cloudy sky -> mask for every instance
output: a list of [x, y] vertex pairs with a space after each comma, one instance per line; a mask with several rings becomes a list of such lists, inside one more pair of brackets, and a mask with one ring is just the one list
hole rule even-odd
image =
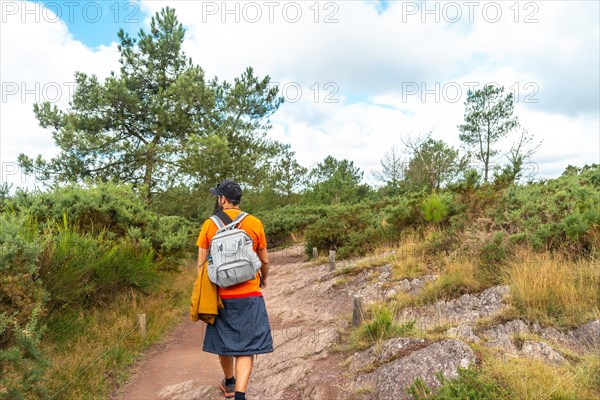
[[[57, 153], [50, 132], [39, 128], [32, 112], [33, 103], [46, 100], [67, 108], [74, 74], [77, 70], [103, 77], [118, 69], [117, 32], [121, 27], [132, 34], [148, 26], [150, 17], [167, 4], [173, 7], [187, 30], [184, 50], [209, 76], [231, 81], [249, 66], [278, 82], [286, 103], [273, 115], [271, 137], [290, 144], [301, 164], [310, 167], [328, 155], [352, 160], [364, 171], [368, 182], [371, 171], [379, 168], [381, 158], [393, 145], [402, 149], [402, 139], [432, 131], [432, 137], [459, 147], [457, 124], [462, 123], [466, 91], [493, 82], [516, 94], [515, 112], [524, 128], [542, 143], [529, 168], [532, 177], [556, 177], [570, 164], [579, 166], [600, 162], [600, 65], [600, 3], [596, 1], [445, 2], [379, 1], [155, 1], [55, 1], [25, 2], [0, 0], [0, 78], [2, 85], [0, 117], [0, 157], [3, 181], [30, 186], [32, 179], [22, 175], [15, 166], [18, 153], [51, 157]], [[501, 144], [508, 151], [511, 139]]]

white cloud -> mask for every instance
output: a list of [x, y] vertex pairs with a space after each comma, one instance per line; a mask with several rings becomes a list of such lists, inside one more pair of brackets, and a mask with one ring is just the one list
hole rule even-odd
[[[457, 124], [462, 123], [467, 84], [495, 82], [520, 95], [515, 110], [525, 128], [543, 143], [534, 160], [539, 166], [539, 176], [557, 176], [568, 164], [581, 165], [599, 161], [599, 41], [598, 2], [581, 1], [476, 3], [473, 22], [469, 21], [467, 2], [457, 2], [463, 15], [457, 23], [444, 23], [456, 15], [446, 2], [430, 2], [416, 10], [414, 2], [390, 2], [386, 11], [380, 14], [370, 1], [295, 2], [303, 14], [297, 23], [289, 22], [295, 15], [293, 2], [277, 2], [270, 23], [267, 2], [225, 2], [230, 11], [238, 6], [240, 22], [235, 22], [236, 12], [224, 15], [221, 1], [142, 1], [141, 8], [150, 16], [165, 6], [174, 7], [187, 30], [184, 49], [208, 74], [231, 81], [251, 65], [259, 76], [270, 75], [273, 81], [298, 85], [302, 95], [297, 103], [287, 102], [272, 117], [274, 127], [269, 136], [290, 144], [303, 165], [312, 166], [328, 155], [352, 160], [368, 174], [392, 145], [401, 146], [400, 135], [423, 133], [433, 129], [433, 138], [444, 140], [454, 147], [459, 147]], [[63, 24], [5, 24], [2, 28], [2, 81], [70, 81], [76, 69], [102, 74], [116, 68], [117, 58], [115, 46], [91, 50], [72, 38]], [[21, 150], [29, 154], [53, 153], [49, 132], [40, 135], [31, 111], [31, 102], [18, 111], [19, 103], [2, 103], [2, 157], [17, 155], [25, 137], [28, 147]], [[502, 14], [497, 23], [490, 22], [496, 3], [502, 7]], [[243, 19], [255, 17], [257, 6], [262, 14], [260, 21], [252, 24]], [[423, 13], [424, 9], [440, 11], [440, 23], [435, 22], [436, 15]], [[5, 123], [5, 109], [11, 108], [12, 119]], [[325, 103], [325, 95], [339, 103]], [[324, 23], [327, 16], [337, 23]], [[9, 38], [22, 37], [18, 43]], [[527, 16], [534, 23], [525, 23]]]
[[[598, 144], [598, 4], [594, 2], [477, 2], [473, 9], [473, 23], [470, 19], [467, 2], [457, 2], [463, 15], [459, 18], [447, 2], [429, 2], [416, 10], [414, 2], [390, 2], [386, 11], [379, 15], [372, 3], [356, 1], [333, 2], [326, 11], [320, 2], [319, 24], [314, 22], [315, 10], [312, 2], [299, 2], [304, 16], [296, 23], [286, 22], [282, 9], [285, 2], [280, 2], [272, 23], [268, 23], [265, 2], [257, 2], [264, 14], [259, 23], [245, 22], [243, 8], [248, 2], [229, 2], [228, 11], [238, 5], [239, 24], [235, 22], [235, 12], [227, 15], [219, 2], [142, 1], [143, 7], [154, 13], [167, 4], [175, 8], [189, 33], [185, 51], [211, 75], [230, 80], [251, 64], [259, 74], [268, 74], [277, 82], [297, 82], [304, 92], [300, 102], [284, 104], [273, 118], [275, 128], [270, 136], [291, 144], [300, 162], [307, 166], [315, 164], [329, 154], [353, 160], [367, 172], [377, 167], [382, 156], [392, 144], [401, 146], [400, 135], [423, 133], [433, 129], [433, 137], [459, 147], [457, 124], [462, 122], [468, 82], [498, 83], [519, 96], [515, 109], [524, 127], [538, 139], [545, 139], [539, 154], [553, 159], [539, 164], [541, 175], [557, 175], [563, 165], [597, 162], [600, 155]], [[321, 89], [326, 82], [334, 82], [339, 88], [337, 104], [314, 103], [311, 87], [317, 82]], [[322, 22], [327, 12], [339, 21], [331, 25]], [[501, 8], [501, 16], [494, 23], [496, 4]], [[406, 94], [412, 84], [418, 88], [417, 94]], [[454, 99], [456, 86], [461, 89], [461, 99]], [[444, 24], [444, 19], [459, 21]], [[435, 23], [437, 9], [440, 23]], [[563, 135], [570, 131], [570, 141]]]
[[40, 128], [33, 112], [33, 103], [38, 102], [49, 101], [61, 108], [67, 108], [73, 88], [75, 70], [105, 78], [112, 70], [118, 70], [118, 53], [115, 45], [105, 46], [92, 50], [75, 39], [69, 32], [66, 25], [49, 10], [42, 11], [42, 5], [35, 3], [15, 2], [16, 10], [31, 10], [22, 23], [22, 13], [3, 16], [0, 49], [2, 62], [0, 79], [2, 83], [2, 89], [0, 131], [0, 157], [2, 164], [2, 181], [19, 185], [32, 186], [33, 178], [23, 176], [16, 166], [17, 155], [23, 153], [34, 157], [41, 153], [47, 159], [57, 154], [58, 150], [54, 144], [50, 131]]

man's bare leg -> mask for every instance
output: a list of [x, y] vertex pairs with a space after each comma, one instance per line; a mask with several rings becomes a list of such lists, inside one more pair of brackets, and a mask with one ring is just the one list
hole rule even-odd
[[237, 356], [235, 364], [235, 373], [236, 377], [235, 392], [246, 392], [247, 387], [253, 367], [254, 356]]
[[234, 364], [233, 357], [231, 356], [227, 356], [219, 355], [220, 362], [224, 373], [226, 378], [233, 378], [234, 376]]

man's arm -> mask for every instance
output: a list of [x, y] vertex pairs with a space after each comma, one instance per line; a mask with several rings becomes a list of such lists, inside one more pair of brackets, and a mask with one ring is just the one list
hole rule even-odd
[[199, 247], [198, 256], [197, 268], [199, 273], [202, 267], [207, 260], [208, 258], [208, 249], [206, 249]]
[[267, 279], [269, 271], [269, 258], [266, 246], [265, 248], [261, 249], [260, 248], [257, 252], [258, 256], [261, 261], [262, 264], [260, 270], [262, 278], [262, 283], [261, 288], [265, 288], [267, 284]]

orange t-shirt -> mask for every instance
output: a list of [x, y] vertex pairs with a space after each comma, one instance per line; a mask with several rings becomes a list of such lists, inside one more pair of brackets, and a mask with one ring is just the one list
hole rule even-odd
[[[258, 272], [256, 278], [236, 285], [225, 288], [218, 287], [218, 295], [222, 298], [229, 298], [255, 296], [262, 296], [260, 289], [260, 280]], [[253, 242], [253, 246], [254, 252], [267, 247], [266, 239], [264, 229], [261, 221], [252, 215], [248, 215], [241, 221], [240, 228], [249, 235]], [[209, 249], [211, 239], [216, 233], [218, 229], [216, 225], [211, 219], [207, 219], [202, 226], [197, 242], [197, 246], [204, 249]], [[229, 209], [224, 211], [233, 221], [241, 212], [241, 210], [235, 209]]]

